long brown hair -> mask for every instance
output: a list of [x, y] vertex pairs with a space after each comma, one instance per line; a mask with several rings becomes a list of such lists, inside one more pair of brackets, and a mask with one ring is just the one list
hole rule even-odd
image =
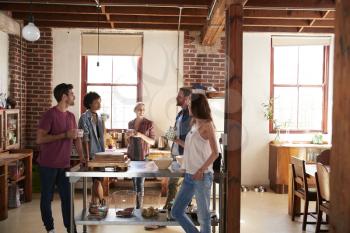
[[207, 99], [205, 95], [201, 94], [198, 94], [194, 93], [196, 94], [191, 94], [191, 104], [190, 106], [193, 117], [199, 119], [205, 120], [212, 121], [211, 110]]

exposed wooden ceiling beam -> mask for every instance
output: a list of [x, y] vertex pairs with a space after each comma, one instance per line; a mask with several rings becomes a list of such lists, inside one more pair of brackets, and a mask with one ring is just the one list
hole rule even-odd
[[187, 1], [179, 0], [117, 0], [119, 1], [111, 0], [100, 0], [100, 4], [103, 5], [121, 5], [125, 4], [126, 5], [164, 5], [171, 6], [192, 7], [199, 7], [208, 8], [208, 4], [209, 6], [211, 4], [211, 0], [185, 0]]
[[[48, 13], [62, 13], [85, 14], [96, 14], [96, 6], [73, 6], [63, 5], [33, 4], [30, 10], [29, 4], [11, 3], [0, 3], [0, 10], [18, 12]], [[144, 7], [120, 7], [114, 6], [112, 7], [104, 6], [106, 13], [118, 15], [134, 15], [157, 16], [178, 16], [179, 12], [177, 8], [151, 7], [146, 8]], [[182, 11], [182, 17], [205, 17], [209, 14], [207, 9], [196, 9], [184, 8]]]
[[225, 25], [225, 13], [226, 1], [224, 0], [217, 0], [215, 5], [213, 9], [212, 10], [212, 14], [210, 19], [204, 27], [203, 29], [202, 38], [202, 44], [205, 45], [211, 45], [215, 43], [216, 39], [220, 37]]
[[285, 10], [289, 9], [300, 10], [321, 10], [325, 11], [330, 10], [335, 10], [335, 1], [333, 0], [248, 0], [248, 1], [245, 5], [244, 9], [281, 9]]
[[295, 19], [297, 20], [283, 19], [249, 19], [249, 18], [243, 20], [243, 24], [246, 26], [255, 26], [274, 27], [293, 27], [308, 26], [310, 22], [309, 20], [303, 20]]
[[[177, 7], [198, 7], [207, 8], [211, 4], [211, 0], [185, 0], [187, 1], [179, 0], [117, 0], [119, 1], [113, 0], [99, 0], [100, 6], [130, 6], [135, 5], [152, 7], [153, 6]], [[76, 0], [72, 1], [62, 0], [33, 0], [32, 3], [34, 4], [53, 4], [76, 5], [88, 5], [92, 6], [96, 5], [95, 1], [89, 0]], [[2, 2], [13, 3], [31, 3], [31, 1], [27, 0], [1, 0]]]
[[[323, 18], [324, 12], [322, 11], [309, 11], [303, 10], [305, 11], [287, 10], [263, 10], [245, 9], [244, 12], [244, 18], [264, 18], [285, 19], [306, 19]], [[327, 19], [332, 19], [333, 14]]]
[[[36, 21], [71, 21], [80, 22], [78, 21], [87, 22], [96, 22], [98, 21], [103, 22], [107, 22], [109, 21], [106, 16], [106, 15], [102, 14], [98, 15], [95, 11], [95, 14], [65, 14], [45, 13], [39, 13], [33, 14], [35, 22]], [[21, 13], [14, 12], [12, 15], [13, 18], [21, 20], [27, 20], [29, 15], [29, 13], [25, 13], [19, 12]]]
[[333, 33], [335, 32], [334, 28], [322, 28], [308, 27], [304, 27], [303, 31], [301, 32], [304, 33]]
[[[299, 27], [268, 27], [250, 26], [244, 26], [243, 29], [246, 32], [283, 32], [298, 33], [300, 29]], [[319, 28], [305, 27], [302, 32], [303, 33], [334, 33], [334, 29], [332, 28]]]
[[334, 28], [335, 26], [335, 21], [333, 20], [315, 20], [311, 26], [314, 27], [319, 27]]
[[[115, 23], [120, 22], [124, 23], [155, 24], [178, 24], [178, 17], [165, 17], [143, 16], [134, 16], [116, 15], [100, 14], [98, 17], [98, 14], [75, 15], [73, 14], [52, 14], [38, 13], [33, 15], [35, 21], [55, 21], [78, 22], [97, 22], [98, 20], [101, 22], [106, 22]], [[205, 18], [193, 17], [192, 18], [186, 17], [181, 20], [181, 24], [190, 25], [199, 25], [203, 26], [207, 20]], [[21, 20], [27, 20], [29, 15], [28, 13], [13, 13], [13, 18]]]
[[290, 19], [252, 19], [248, 18], [243, 21], [244, 26], [254, 26], [275, 27], [309, 27], [313, 26], [318, 27], [325, 27], [332, 28], [335, 26], [333, 20], [310, 20]]
[[[68, 28], [97, 28], [97, 23], [95, 22], [76, 22], [54, 21], [39, 21], [35, 24], [40, 27], [53, 27], [53, 28], [57, 27]], [[165, 24], [139, 24], [119, 23], [115, 23], [114, 25], [115, 29], [140, 29], [165, 30], [177, 30], [178, 26], [174, 24], [175, 25]], [[181, 25], [180, 31], [181, 30], [190, 30], [199, 31], [202, 27], [203, 26], [189, 25]], [[100, 23], [99, 26], [101, 28], [111, 28], [111, 27], [110, 23]]]
[[114, 28], [114, 24], [112, 21], [111, 23], [110, 14], [106, 12], [105, 6], [101, 6], [101, 10], [102, 12], [105, 16], [108, 22], [110, 22], [111, 26], [111, 28]]
[[5, 3], [0, 3], [0, 10], [10, 11], [21, 12], [45, 13], [64, 13], [85, 14], [95, 14], [96, 12], [96, 6], [80, 6], [58, 5], [37, 5], [33, 4], [31, 9], [29, 8], [29, 4], [25, 4]]
[[[153, 24], [178, 24], [178, 17], [162, 17], [142, 16], [129, 16], [111, 15], [111, 21], [116, 22], [138, 23]], [[206, 22], [206, 18], [200, 18], [196, 17], [192, 18], [186, 17], [188, 18], [182, 18], [181, 20], [181, 24], [184, 25], [199, 25], [203, 26]]]
[[[106, 7], [106, 11], [111, 14], [120, 15], [134, 15], [155, 16], [178, 16], [179, 14], [179, 10], [175, 8], [147, 8], [147, 10], [146, 11], [144, 7]], [[205, 17], [209, 14], [207, 9], [191, 9], [186, 8], [182, 9], [181, 17]]]

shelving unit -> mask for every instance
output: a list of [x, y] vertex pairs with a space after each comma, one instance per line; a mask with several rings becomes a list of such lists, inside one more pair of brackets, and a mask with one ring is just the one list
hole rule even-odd
[[[159, 213], [157, 217], [149, 218], [144, 218], [141, 213], [141, 210], [135, 209], [132, 217], [128, 218], [124, 218], [116, 217], [116, 211], [119, 209], [110, 208], [106, 217], [100, 220], [88, 217], [88, 213], [83, 210], [79, 215], [75, 217], [75, 221], [77, 225], [158, 225], [175, 226], [179, 226], [179, 223], [175, 220], [167, 220], [167, 213], [163, 212]], [[217, 226], [218, 222], [216, 218], [212, 217], [212, 226]], [[215, 216], [214, 211], [211, 216]], [[196, 225], [199, 225], [198, 222], [195, 222]]]
[[9, 164], [17, 161], [22, 160], [24, 164], [24, 174], [15, 180], [9, 182], [14, 182], [18, 183], [19, 181], [23, 185], [24, 191], [24, 196], [25, 202], [30, 202], [32, 199], [32, 160], [33, 154], [32, 150], [28, 149], [15, 149], [6, 152], [0, 153], [0, 220], [6, 219], [8, 215], [8, 168]]

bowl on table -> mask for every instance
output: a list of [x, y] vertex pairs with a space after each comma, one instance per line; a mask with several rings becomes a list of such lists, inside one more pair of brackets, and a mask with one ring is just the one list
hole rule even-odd
[[164, 158], [160, 158], [153, 160], [156, 165], [158, 168], [159, 169], [167, 169], [171, 164], [173, 160], [171, 159], [173, 158], [169, 158], [163, 157]]

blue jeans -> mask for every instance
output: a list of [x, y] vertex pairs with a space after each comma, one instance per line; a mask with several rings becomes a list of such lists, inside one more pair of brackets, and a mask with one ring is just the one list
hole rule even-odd
[[51, 201], [52, 203], [55, 186], [57, 184], [59, 194], [61, 201], [61, 207], [64, 225], [69, 233], [70, 227], [70, 185], [68, 177], [66, 177], [64, 168], [52, 168], [40, 166], [39, 168], [40, 174], [41, 192], [40, 207], [42, 220], [44, 224], [47, 231], [54, 229], [54, 220], [52, 216]]
[[197, 208], [197, 212], [198, 220], [200, 224], [200, 233], [210, 233], [211, 220], [210, 211], [210, 193], [213, 177], [212, 173], [205, 173], [202, 180], [193, 180], [192, 175], [185, 172], [185, 176], [180, 190], [177, 195], [172, 209], [171, 214], [179, 223], [185, 231], [187, 233], [197, 233], [199, 232], [189, 217], [186, 215], [185, 210], [194, 194], [196, 198]]

